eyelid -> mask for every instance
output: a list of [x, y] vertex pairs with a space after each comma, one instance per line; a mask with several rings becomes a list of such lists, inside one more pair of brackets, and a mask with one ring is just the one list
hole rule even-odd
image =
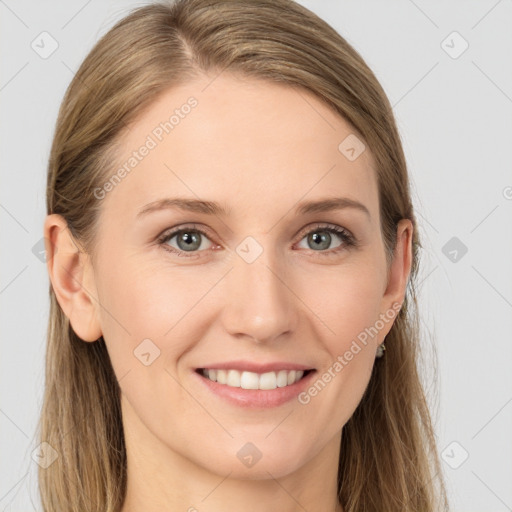
[[356, 240], [353, 234], [345, 227], [327, 222], [315, 222], [306, 226], [299, 231], [296, 236], [300, 236], [299, 242], [306, 235], [317, 230], [325, 229], [326, 230], [332, 229], [332, 230], [340, 232], [340, 236], [344, 234], [355, 241]]
[[[175, 228], [169, 228], [160, 233], [156, 238], [156, 240], [158, 243], [163, 245], [172, 238], [178, 234], [185, 231], [195, 231], [205, 236], [214, 244], [214, 242], [210, 239], [214, 238], [213, 234], [210, 232], [209, 228], [204, 227], [201, 225], [193, 223], [189, 224], [184, 224], [179, 226]], [[194, 254], [198, 254], [205, 251], [198, 251]], [[177, 249], [172, 248], [174, 253]]]
[[177, 234], [183, 231], [187, 231], [187, 230], [200, 232], [206, 236], [210, 237], [214, 236], [210, 229], [204, 226], [194, 223], [186, 224], [180, 225], [174, 228], [167, 228], [157, 236], [158, 240], [166, 238]]
[[[358, 245], [358, 239], [345, 227], [325, 222], [315, 222], [309, 224], [300, 230], [295, 236], [300, 238], [295, 244], [300, 242], [307, 235], [312, 232], [323, 230], [329, 231], [335, 234], [342, 240], [342, 244], [336, 248], [324, 251], [310, 251], [317, 252], [319, 256], [333, 256], [344, 250]], [[159, 245], [165, 246], [169, 240], [178, 234], [185, 231], [195, 231], [205, 236], [211, 243], [215, 245], [212, 239], [209, 228], [195, 223], [184, 224], [177, 227], [164, 230], [156, 239]], [[201, 257], [202, 253], [207, 252], [207, 250], [197, 251], [191, 251], [188, 255], [186, 251], [180, 251], [174, 247], [168, 248], [163, 249], [176, 255], [181, 256], [185, 253], [187, 258]]]

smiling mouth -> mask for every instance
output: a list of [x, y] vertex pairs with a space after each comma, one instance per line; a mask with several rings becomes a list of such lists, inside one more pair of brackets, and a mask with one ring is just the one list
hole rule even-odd
[[283, 370], [260, 373], [245, 371], [240, 371], [233, 369], [213, 369], [197, 368], [196, 373], [209, 380], [229, 387], [246, 389], [247, 390], [272, 390], [290, 386], [298, 382], [304, 378], [310, 373], [316, 370]]

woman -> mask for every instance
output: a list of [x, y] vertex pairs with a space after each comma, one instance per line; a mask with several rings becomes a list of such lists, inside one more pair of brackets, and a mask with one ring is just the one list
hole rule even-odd
[[59, 456], [39, 473], [43, 509], [77, 511], [244, 510], [421, 511], [448, 510], [429, 412], [417, 371], [418, 339], [415, 287], [420, 246], [410, 194], [406, 163], [391, 108], [379, 83], [356, 51], [332, 28], [305, 8], [288, 0], [181, 0], [138, 8], [112, 28], [89, 53], [69, 87], [60, 110], [49, 163], [46, 230], [51, 301], [45, 394], [39, 435]]

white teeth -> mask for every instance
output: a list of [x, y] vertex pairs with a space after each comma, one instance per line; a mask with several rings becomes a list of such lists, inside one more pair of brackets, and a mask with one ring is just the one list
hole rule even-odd
[[202, 374], [210, 380], [233, 387], [240, 387], [244, 389], [252, 389], [271, 390], [293, 384], [303, 377], [304, 371], [300, 370], [297, 371], [293, 370], [289, 371], [285, 370], [268, 372], [261, 374], [246, 371], [240, 372], [233, 369], [226, 370], [218, 369], [203, 369]]
[[277, 387], [283, 387], [287, 385], [288, 383], [288, 372], [285, 370], [281, 370], [277, 375]]
[[234, 387], [240, 387], [241, 383], [241, 379], [240, 372], [239, 372], [235, 370], [228, 370], [227, 380], [226, 384], [229, 386]]
[[269, 390], [276, 389], [277, 387], [277, 378], [276, 373], [272, 371], [273, 372], [268, 372], [261, 375], [259, 381], [259, 389]]
[[240, 386], [244, 389], [259, 389], [259, 378], [258, 374], [251, 372], [242, 372], [240, 380]]

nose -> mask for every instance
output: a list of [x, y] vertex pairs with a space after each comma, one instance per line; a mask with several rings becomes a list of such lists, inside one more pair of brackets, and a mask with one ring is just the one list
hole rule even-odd
[[292, 286], [288, 282], [290, 273], [286, 271], [284, 262], [278, 260], [270, 254], [271, 250], [265, 250], [255, 261], [249, 263], [236, 255], [234, 267], [226, 278], [225, 286], [226, 298], [222, 315], [224, 327], [232, 336], [239, 339], [246, 338], [258, 343], [270, 343], [286, 336], [295, 331], [298, 319], [297, 300], [292, 291]]

